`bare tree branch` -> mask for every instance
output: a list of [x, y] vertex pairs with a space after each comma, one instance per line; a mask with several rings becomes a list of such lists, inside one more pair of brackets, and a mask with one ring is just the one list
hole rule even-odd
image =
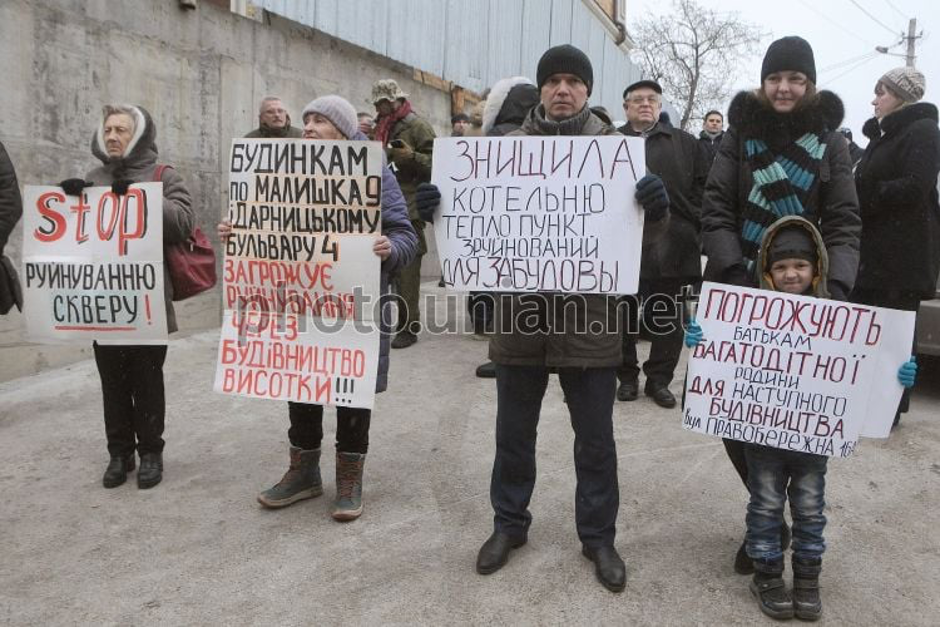
[[739, 73], [743, 61], [756, 52], [761, 39], [761, 33], [756, 26], [742, 21], [736, 13], [725, 14], [703, 7], [694, 0], [673, 0], [671, 9], [666, 15], [658, 16], [647, 14], [635, 22], [632, 29], [632, 37], [642, 53], [640, 60], [643, 76], [659, 82], [670, 100], [682, 107], [679, 127], [687, 131], [692, 121], [699, 119], [710, 109], [717, 107], [729, 96], [729, 92]]

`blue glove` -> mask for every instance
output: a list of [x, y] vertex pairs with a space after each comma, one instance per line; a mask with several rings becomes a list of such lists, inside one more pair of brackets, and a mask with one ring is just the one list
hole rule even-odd
[[898, 381], [906, 388], [910, 388], [914, 386], [918, 368], [916, 361], [916, 357], [912, 356], [910, 360], [902, 365], [899, 369], [897, 375]]
[[417, 188], [415, 196], [416, 206], [417, 211], [421, 219], [432, 224], [433, 222], [434, 213], [440, 204], [441, 196], [440, 192], [436, 185], [429, 183], [422, 183]]
[[658, 176], [649, 174], [640, 179], [636, 184], [635, 199], [642, 205], [645, 211], [645, 219], [652, 222], [656, 222], [666, 217], [669, 206], [669, 198], [663, 180]]
[[61, 187], [67, 196], [79, 196], [85, 187], [89, 187], [93, 186], [93, 183], [79, 178], [69, 178], [60, 182], [58, 186]]
[[685, 345], [691, 349], [703, 341], [703, 331], [700, 325], [695, 320], [691, 320], [688, 325], [685, 333], [684, 340]]

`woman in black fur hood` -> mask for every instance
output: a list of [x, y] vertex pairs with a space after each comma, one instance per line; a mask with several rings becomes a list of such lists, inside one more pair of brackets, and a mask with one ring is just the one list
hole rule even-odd
[[[705, 188], [702, 218], [704, 251], [709, 259], [703, 276], [706, 280], [756, 288], [761, 268], [755, 268], [763, 235], [770, 225], [784, 216], [797, 215], [809, 221], [820, 231], [830, 262], [825, 287], [831, 299], [846, 300], [854, 284], [858, 264], [861, 223], [847, 142], [838, 131], [845, 112], [841, 100], [830, 91], [817, 91], [814, 55], [809, 43], [799, 37], [786, 37], [771, 43], [762, 64], [761, 87], [753, 92], [741, 92], [733, 99], [728, 116], [730, 127], [722, 141]], [[724, 440], [728, 456], [748, 487], [748, 470], [744, 442]], [[745, 574], [755, 570], [743, 544], [735, 558], [735, 571]], [[784, 607], [788, 595], [762, 591], [759, 602], [764, 611], [777, 600]], [[781, 550], [787, 550], [789, 534], [785, 524], [781, 533]]]

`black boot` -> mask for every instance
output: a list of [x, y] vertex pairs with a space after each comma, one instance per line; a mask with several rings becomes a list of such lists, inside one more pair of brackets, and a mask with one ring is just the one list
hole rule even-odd
[[126, 481], [128, 472], [133, 471], [135, 467], [135, 457], [133, 451], [129, 456], [125, 457], [121, 456], [112, 456], [102, 479], [103, 486], [110, 489], [122, 485]]
[[761, 560], [754, 560], [755, 572], [753, 579], [750, 585], [750, 590], [755, 597], [762, 612], [775, 619], [789, 619], [794, 617], [794, 607], [792, 599], [786, 588], [782, 576], [784, 569], [783, 557], [773, 561]]
[[623, 560], [613, 546], [590, 547], [583, 545], [582, 551], [583, 555], [595, 564], [596, 577], [604, 587], [613, 592], [622, 592], [626, 585], [626, 568]]
[[794, 574], [793, 597], [793, 606], [797, 617], [804, 620], [815, 621], [822, 616], [822, 603], [819, 593], [819, 577], [822, 567], [820, 558], [812, 559], [805, 559], [792, 557], [792, 569]]
[[143, 453], [141, 456], [141, 463], [137, 478], [138, 489], [148, 489], [153, 487], [161, 482], [163, 466], [161, 453]]
[[504, 566], [507, 562], [511, 550], [521, 547], [526, 543], [526, 538], [514, 538], [502, 532], [494, 531], [479, 551], [475, 570], [482, 575], [492, 574]]

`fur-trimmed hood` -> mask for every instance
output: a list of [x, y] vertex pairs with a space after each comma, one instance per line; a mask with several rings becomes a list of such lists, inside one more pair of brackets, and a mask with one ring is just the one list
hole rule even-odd
[[820, 91], [812, 103], [785, 114], [775, 112], [771, 107], [763, 103], [753, 91], [742, 91], [735, 96], [729, 108], [728, 117], [730, 127], [735, 129], [740, 137], [747, 139], [760, 139], [773, 148], [793, 141], [808, 132], [822, 134], [837, 130], [843, 121], [845, 110], [841, 99], [831, 91]]
[[134, 112], [136, 125], [134, 135], [129, 143], [124, 156], [115, 158], [110, 157], [106, 150], [103, 130], [105, 121], [104, 117], [100, 120], [91, 142], [91, 148], [93, 155], [101, 161], [111, 171], [123, 171], [140, 169], [156, 163], [158, 151], [155, 143], [156, 131], [152, 118], [148, 111], [142, 107], [135, 105], [126, 105]]
[[516, 126], [521, 125], [530, 109], [539, 103], [539, 90], [529, 78], [521, 76], [509, 78], [503, 79], [494, 84], [486, 100], [482, 116], [482, 132], [484, 136], [490, 135], [494, 128], [500, 125], [509, 124]]
[[768, 266], [768, 255], [771, 249], [772, 240], [785, 228], [793, 226], [799, 226], [804, 228], [815, 244], [817, 256], [817, 265], [815, 275], [811, 285], [811, 295], [820, 298], [830, 298], [826, 282], [829, 271], [829, 259], [827, 250], [821, 234], [815, 226], [803, 217], [795, 215], [782, 217], [770, 225], [763, 236], [756, 270], [758, 282], [761, 289], [776, 291]]
[[868, 120], [863, 127], [863, 134], [871, 140], [878, 139], [883, 131], [887, 133], [903, 128], [921, 119], [929, 119], [937, 124], [939, 120], [938, 108], [933, 104], [925, 102], [920, 102], [905, 106], [889, 114], [882, 119], [881, 126], [879, 120], [874, 117]]

